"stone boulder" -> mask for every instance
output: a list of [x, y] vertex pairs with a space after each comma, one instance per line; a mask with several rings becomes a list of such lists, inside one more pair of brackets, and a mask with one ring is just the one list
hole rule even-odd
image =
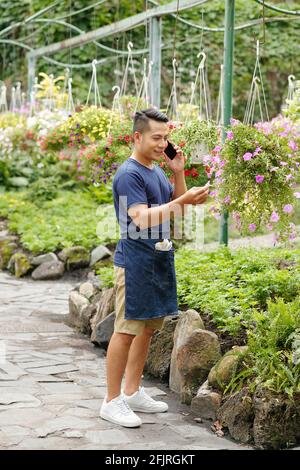
[[248, 351], [248, 346], [235, 346], [223, 356], [211, 370], [208, 377], [208, 381], [209, 385], [218, 390], [224, 391], [224, 390], [234, 377], [241, 369], [242, 363], [244, 358]]
[[114, 331], [115, 313], [116, 312], [112, 312], [97, 324], [92, 332], [91, 339], [91, 341], [95, 344], [96, 344], [105, 349], [107, 349], [110, 339]]
[[109, 249], [102, 245], [101, 245], [93, 249], [91, 253], [90, 266], [94, 266], [97, 262], [108, 257], [112, 256], [112, 252]]
[[49, 280], [58, 279], [62, 277], [64, 273], [64, 265], [62, 262], [58, 261], [52, 261], [41, 264], [32, 272], [32, 278], [35, 280]]
[[53, 253], [49, 252], [51, 253], [42, 254], [38, 256], [32, 258], [31, 263], [34, 266], [38, 266], [46, 262], [57, 261], [59, 261], [58, 260], [57, 256]]
[[221, 404], [222, 399], [222, 395], [213, 391], [209, 386], [207, 380], [199, 389], [196, 396], [192, 399], [191, 406], [191, 410], [199, 417], [205, 419], [209, 419], [216, 420], [217, 412]]
[[71, 325], [76, 327], [80, 332], [85, 333], [90, 333], [90, 320], [92, 313], [91, 314], [90, 303], [87, 298], [80, 294], [76, 290], [72, 290], [69, 295], [69, 321]]
[[93, 332], [97, 324], [103, 320], [107, 316], [115, 310], [115, 289], [113, 286], [112, 288], [106, 289], [101, 292], [96, 302], [96, 309], [97, 307], [96, 313], [91, 320], [91, 328]]
[[8, 263], [11, 257], [16, 250], [17, 249], [17, 245], [15, 242], [16, 237], [10, 236], [9, 236], [0, 241], [0, 269], [4, 269], [7, 268]]
[[73, 246], [75, 247], [66, 248], [59, 252], [58, 255], [59, 259], [65, 263], [67, 270], [82, 268], [89, 266], [90, 260], [90, 255], [89, 251], [85, 248], [81, 246]]
[[225, 399], [217, 413], [217, 417], [222, 427], [228, 428], [230, 435], [239, 442], [246, 443], [253, 443], [253, 430], [254, 412], [253, 399], [246, 389], [243, 390]]
[[300, 443], [300, 393], [294, 395], [293, 400], [286, 395], [276, 393], [266, 390], [257, 390], [254, 396], [254, 410], [255, 416], [253, 424], [253, 434], [255, 448], [273, 450], [294, 446]]
[[205, 329], [204, 325], [199, 313], [192, 309], [190, 309], [180, 314], [174, 334], [174, 344], [171, 357], [170, 369], [169, 386], [171, 390], [181, 394], [181, 376], [178, 370], [177, 365], [177, 356], [178, 350], [187, 339], [190, 335], [196, 329]]
[[200, 384], [201, 384], [207, 379], [210, 369], [214, 366], [221, 356], [219, 340], [215, 333], [201, 329], [195, 329], [182, 345], [178, 348], [177, 357], [177, 365], [181, 378], [182, 389], [181, 390], [181, 399], [183, 403], [190, 404], [193, 396], [197, 393]]
[[168, 382], [172, 351], [174, 343], [173, 342], [174, 333], [178, 320], [178, 316], [165, 316], [163, 327], [160, 331], [155, 332], [152, 338], [147, 359], [145, 366], [145, 371], [155, 377], [158, 377], [161, 381]]
[[79, 288], [79, 293], [85, 297], [89, 300], [92, 298], [97, 291], [92, 283], [93, 282], [86, 282], [82, 283]]
[[13, 254], [9, 262], [7, 267], [9, 271], [10, 271], [19, 279], [22, 275], [23, 276], [29, 272], [31, 268], [31, 264], [26, 254], [21, 252], [16, 252], [18, 253]]

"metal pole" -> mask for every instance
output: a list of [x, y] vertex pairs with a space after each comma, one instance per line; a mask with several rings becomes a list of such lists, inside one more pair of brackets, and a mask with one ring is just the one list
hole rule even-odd
[[150, 80], [150, 103], [160, 109], [160, 99], [161, 77], [161, 34], [162, 24], [161, 17], [155, 17], [151, 18], [150, 27], [150, 61], [152, 61], [152, 64]]
[[27, 55], [28, 59], [28, 96], [30, 96], [30, 94], [33, 89], [34, 82], [35, 78], [36, 58], [33, 56], [29, 54]]
[[[230, 124], [230, 119], [232, 115], [232, 91], [233, 69], [234, 41], [234, 22], [235, 0], [226, 0], [225, 7], [225, 23], [224, 46], [224, 71], [223, 94], [223, 98], [224, 108], [223, 113], [222, 142], [224, 142], [226, 135], [226, 130]], [[220, 244], [228, 245], [228, 219], [229, 215], [226, 209], [222, 215], [220, 227]]]

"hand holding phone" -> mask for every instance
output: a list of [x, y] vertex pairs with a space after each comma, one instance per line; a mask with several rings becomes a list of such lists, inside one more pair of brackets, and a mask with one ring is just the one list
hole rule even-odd
[[164, 152], [167, 156], [169, 158], [172, 160], [174, 159], [177, 154], [177, 151], [171, 142], [167, 141], [169, 143], [164, 151]]

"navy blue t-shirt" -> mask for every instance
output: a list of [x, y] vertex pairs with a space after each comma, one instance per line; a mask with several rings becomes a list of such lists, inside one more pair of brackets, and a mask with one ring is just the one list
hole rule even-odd
[[114, 257], [114, 264], [118, 266], [125, 267], [122, 243], [124, 238], [147, 238], [158, 239], [169, 238], [170, 234], [170, 222], [168, 221], [162, 224], [142, 230], [136, 226], [127, 212], [130, 207], [139, 204], [147, 204], [148, 208], [168, 203], [171, 200], [174, 189], [162, 168], [156, 164], [151, 169], [130, 157], [119, 167], [114, 177], [113, 184], [113, 189], [114, 205], [117, 219], [120, 226], [121, 238], [117, 245]]

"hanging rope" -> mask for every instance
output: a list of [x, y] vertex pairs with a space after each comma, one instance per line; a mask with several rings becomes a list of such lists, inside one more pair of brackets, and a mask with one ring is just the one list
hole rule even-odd
[[[265, 116], [266, 120], [269, 121], [269, 115], [266, 100], [261, 70], [260, 63], [260, 54], [259, 41], [257, 41], [256, 54], [256, 61], [249, 95], [244, 117], [244, 124], [252, 124], [254, 121], [254, 117], [256, 100], [258, 100], [261, 119], [263, 122], [264, 118], [263, 108], [264, 106]], [[260, 86], [263, 98], [263, 107], [260, 98]]]
[[21, 83], [19, 80], [16, 84], [15, 101], [15, 106], [17, 110], [20, 110], [22, 105], [21, 88]]
[[66, 111], [68, 116], [70, 116], [75, 112], [75, 108], [72, 93], [72, 78], [71, 76], [68, 80], [68, 93]]
[[289, 75], [288, 78], [288, 91], [287, 100], [289, 100], [289, 101], [293, 100], [295, 89], [295, 83], [294, 85], [295, 76], [293, 75]]
[[134, 112], [135, 113], [140, 105], [140, 100], [146, 101], [145, 102], [147, 107], [149, 107], [149, 82], [151, 74], [152, 66], [153, 64], [151, 60], [149, 63], [148, 70], [148, 74], [147, 71], [147, 60], [145, 57], [144, 60], [143, 76], [139, 92], [137, 98], [137, 100]]
[[129, 71], [130, 71], [133, 77], [135, 89], [135, 95], [137, 96], [139, 91], [138, 90], [138, 86], [136, 76], [135, 69], [133, 61], [133, 57], [132, 53], [133, 43], [129, 41], [127, 46], [128, 50], [128, 54], [123, 80], [121, 86], [120, 96], [124, 96], [126, 94], [128, 78]]
[[64, 80], [63, 93], [63, 109], [67, 109], [68, 96], [67, 95], [68, 85], [68, 81], [70, 77], [70, 70], [67, 66], [67, 68], [65, 68]]
[[16, 106], [16, 96], [15, 98], [16, 91], [15, 87], [12, 87], [11, 91], [11, 95], [10, 110], [11, 112], [15, 112]]
[[172, 64], [173, 70], [173, 82], [171, 91], [166, 110], [167, 115], [170, 107], [170, 117], [173, 118], [175, 117], [175, 120], [178, 121], [178, 110], [177, 112], [178, 105], [177, 100], [176, 79], [176, 65], [177, 63], [176, 58], [173, 58]]
[[91, 80], [88, 94], [86, 102], [86, 105], [88, 105], [92, 88], [94, 92], [94, 106], [98, 106], [98, 104], [101, 108], [101, 102], [99, 89], [97, 81], [97, 70], [96, 68], [97, 60], [93, 60], [92, 65], [92, 76]]
[[[205, 75], [205, 69], [206, 55], [203, 51], [197, 54], [197, 58], [201, 58], [197, 71], [195, 80], [191, 88], [192, 88], [190, 102], [190, 106], [192, 107], [195, 97], [198, 84], [199, 90], [199, 99], [198, 114], [198, 118], [200, 121], [203, 120], [209, 121], [210, 117], [207, 93], [208, 87]], [[186, 121], [190, 120], [188, 116]]]
[[8, 111], [7, 98], [6, 94], [7, 90], [7, 88], [4, 83], [4, 85], [1, 86], [0, 101], [0, 112], [6, 112]]
[[112, 106], [112, 111], [110, 115], [110, 119], [107, 133], [107, 137], [110, 135], [113, 117], [114, 113], [118, 113], [121, 118], [121, 116], [122, 110], [121, 112], [120, 95], [120, 91], [121, 91], [119, 86], [115, 85], [116, 86], [112, 87], [112, 91], [116, 91], [114, 95]]

